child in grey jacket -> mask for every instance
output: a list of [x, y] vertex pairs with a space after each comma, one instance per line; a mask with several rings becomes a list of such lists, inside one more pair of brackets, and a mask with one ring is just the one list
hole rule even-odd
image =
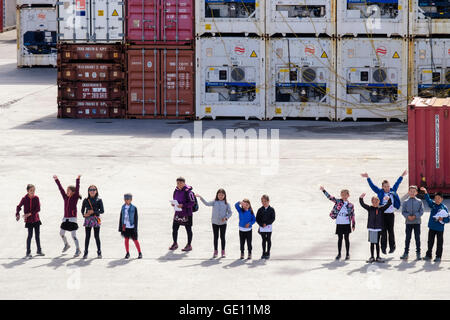
[[232, 215], [231, 207], [227, 201], [226, 197], [226, 193], [224, 189], [219, 189], [216, 194], [215, 200], [208, 202], [203, 197], [196, 193], [196, 197], [199, 197], [202, 202], [205, 206], [213, 207], [212, 212], [212, 221], [213, 235], [214, 251], [213, 258], [217, 258], [218, 254], [218, 239], [220, 234], [222, 252], [221, 253], [221, 257], [224, 258], [226, 257], [225, 252], [225, 243], [226, 245], [225, 237], [227, 222]]
[[404, 254], [400, 258], [404, 260], [408, 260], [409, 249], [412, 231], [414, 231], [415, 240], [416, 244], [416, 259], [421, 260], [420, 236], [421, 218], [424, 212], [424, 206], [421, 200], [417, 198], [418, 190], [417, 186], [411, 185], [408, 192], [409, 197], [402, 205], [402, 214], [406, 220], [406, 230], [405, 249]]

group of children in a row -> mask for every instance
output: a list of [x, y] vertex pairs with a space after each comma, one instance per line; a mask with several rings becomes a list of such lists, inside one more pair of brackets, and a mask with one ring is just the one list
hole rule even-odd
[[[186, 185], [184, 178], [180, 177], [177, 180], [177, 186], [174, 191], [172, 206], [176, 205], [172, 229], [173, 243], [169, 249], [173, 251], [178, 248], [177, 240], [179, 227], [184, 226], [187, 232], [188, 242], [182, 251], [192, 251], [192, 237], [193, 213], [198, 210], [197, 196], [207, 206], [212, 207], [212, 222], [214, 249], [213, 258], [218, 258], [218, 240], [220, 235], [221, 243], [221, 257], [225, 259], [225, 238], [227, 223], [233, 213], [227, 199], [225, 189], [219, 189], [214, 200], [209, 202], [199, 195], [193, 193], [192, 187]], [[247, 244], [248, 254], [248, 259], [252, 258], [252, 228], [255, 222], [259, 225], [258, 232], [262, 238], [263, 253], [261, 259], [270, 259], [272, 225], [275, 220], [275, 211], [270, 205], [268, 196], [264, 194], [261, 198], [262, 206], [255, 215], [249, 200], [245, 199], [235, 204], [235, 208], [239, 214], [239, 230], [241, 259], [244, 259], [245, 244]], [[67, 251], [70, 247], [64, 233], [70, 232], [76, 247], [74, 258], [80, 256], [81, 252], [76, 232], [78, 228], [77, 217], [77, 205], [80, 198], [80, 176], [77, 177], [75, 186], [70, 186], [64, 190], [57, 176], [53, 176], [64, 201], [64, 216], [60, 228], [60, 235], [64, 244], [63, 253]], [[101, 216], [104, 212], [103, 202], [99, 197], [98, 188], [92, 184], [88, 189], [88, 196], [83, 200], [81, 211], [84, 218], [84, 225], [86, 234], [85, 243], [84, 259], [88, 258], [88, 250], [92, 229], [94, 229], [94, 236], [96, 241], [98, 258], [102, 258], [100, 236]], [[23, 218], [28, 232], [26, 258], [31, 258], [31, 243], [34, 231], [37, 248], [37, 256], [44, 256], [40, 243], [40, 202], [35, 193], [35, 186], [30, 184], [27, 187], [27, 194], [23, 197], [16, 210], [16, 220], [20, 221], [20, 213], [23, 207], [24, 213]], [[127, 193], [124, 197], [124, 203], [121, 209], [119, 221], [119, 231], [125, 240], [126, 259], [130, 258], [129, 249], [129, 240], [132, 239], [138, 252], [138, 259], [143, 258], [138, 238], [138, 210], [132, 203], [132, 195]]]
[[[394, 210], [402, 208], [402, 214], [406, 220], [406, 230], [405, 249], [403, 254], [400, 258], [404, 260], [408, 260], [411, 236], [414, 230], [416, 246], [416, 259], [421, 260], [420, 228], [424, 207], [422, 201], [416, 197], [419, 191], [417, 186], [409, 186], [408, 199], [402, 203], [397, 191], [403, 179], [407, 172], [405, 171], [392, 188], [387, 180], [382, 181], [382, 188], [376, 187], [366, 172], [360, 176], [367, 179], [369, 186], [377, 194], [371, 198], [371, 207], [364, 202], [365, 192], [359, 197], [360, 204], [368, 213], [367, 226], [370, 245], [370, 257], [368, 262], [384, 262], [380, 255], [380, 241], [382, 254], [386, 254], [388, 241], [391, 254], [396, 250], [394, 230]], [[345, 239], [346, 253], [346, 260], [350, 259], [350, 246], [349, 235], [356, 226], [354, 205], [348, 201], [350, 195], [348, 190], [342, 190], [340, 200], [332, 196], [321, 186], [321, 190], [327, 198], [335, 203], [330, 215], [331, 218], [336, 220], [336, 233], [338, 237], [338, 251], [337, 260], [341, 259], [341, 251], [343, 239]], [[448, 209], [443, 203], [444, 198], [441, 192], [436, 193], [433, 202], [424, 186], [420, 189], [425, 195], [425, 199], [431, 210], [428, 225], [429, 230], [428, 237], [428, 249], [423, 260], [431, 260], [435, 237], [437, 241], [437, 246], [435, 262], [439, 262], [442, 256], [444, 224], [450, 222]]]

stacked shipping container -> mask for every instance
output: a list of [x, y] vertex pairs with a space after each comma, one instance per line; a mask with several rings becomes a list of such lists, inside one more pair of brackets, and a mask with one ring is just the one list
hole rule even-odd
[[195, 78], [194, 23], [194, 0], [128, 0], [126, 7], [126, 44], [127, 78], [127, 118], [169, 118], [192, 119], [195, 115], [194, 99], [195, 85]]
[[123, 5], [121, 1], [115, 0], [102, 1], [98, 0], [85, 0], [81, 1], [63, 1], [57, 3], [58, 23], [58, 117], [65, 118], [125, 118], [125, 79], [126, 75], [125, 64], [125, 55], [123, 47], [124, 32]]

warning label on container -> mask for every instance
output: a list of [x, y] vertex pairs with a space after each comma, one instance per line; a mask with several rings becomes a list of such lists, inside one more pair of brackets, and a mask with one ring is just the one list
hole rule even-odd
[[307, 56], [311, 56], [315, 54], [315, 47], [311, 45], [309, 45], [305, 47], [305, 53]]
[[397, 59], [401, 58], [400, 57], [398, 53], [399, 52], [395, 52], [392, 58]]
[[325, 51], [324, 51], [321, 56], [321, 58], [328, 58], [328, 57]]
[[116, 9], [115, 9], [112, 14], [112, 16], [118, 16], [119, 15]]
[[102, 10], [98, 10], [98, 16], [104, 16], [104, 11]]
[[250, 56], [250, 57], [255, 58], [253, 57], [257, 57], [257, 55], [255, 51], [253, 50]]
[[86, 0], [76, 0], [76, 15], [79, 16], [85, 16], [86, 14]]
[[241, 55], [243, 55], [245, 52], [245, 47], [241, 46], [242, 45], [239, 45], [235, 46], [234, 50], [236, 54]]
[[377, 54], [383, 56], [387, 54], [387, 50], [386, 47], [382, 46], [381, 46], [377, 48], [376, 51]]

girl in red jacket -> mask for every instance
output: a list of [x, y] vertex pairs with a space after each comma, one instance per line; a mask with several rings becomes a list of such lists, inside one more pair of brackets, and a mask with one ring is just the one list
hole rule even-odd
[[44, 256], [40, 244], [40, 227], [41, 223], [39, 215], [40, 209], [40, 203], [39, 199], [35, 194], [35, 186], [31, 184], [27, 184], [27, 195], [24, 196], [19, 204], [16, 209], [16, 220], [19, 221], [20, 219], [20, 212], [23, 205], [24, 209], [24, 213], [23, 217], [25, 224], [25, 226], [28, 230], [28, 235], [26, 244], [27, 248], [26, 254], [26, 258], [32, 258], [31, 251], [31, 242], [33, 235], [33, 231], [34, 229], [36, 243], [37, 247], [37, 256]]
[[70, 247], [65, 236], [65, 232], [68, 231], [71, 233], [73, 239], [76, 246], [76, 251], [74, 257], [78, 257], [81, 253], [78, 240], [76, 236], [76, 230], [78, 229], [77, 218], [77, 205], [78, 201], [83, 198], [79, 195], [80, 183], [80, 179], [81, 175], [78, 175], [76, 182], [76, 186], [68, 186], [65, 192], [57, 176], [55, 174], [53, 177], [59, 189], [64, 201], [64, 214], [63, 221], [61, 225], [60, 235], [64, 243], [63, 253], [67, 251]]

